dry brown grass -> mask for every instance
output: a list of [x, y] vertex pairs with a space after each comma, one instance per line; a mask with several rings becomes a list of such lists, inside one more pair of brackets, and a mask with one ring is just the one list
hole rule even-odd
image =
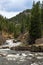
[[14, 38], [13, 35], [13, 34], [14, 33], [10, 34], [6, 32], [2, 32], [2, 36], [5, 38]]

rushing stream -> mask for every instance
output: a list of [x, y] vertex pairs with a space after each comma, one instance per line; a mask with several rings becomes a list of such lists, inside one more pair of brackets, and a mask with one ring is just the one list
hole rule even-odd
[[27, 51], [16, 51], [8, 49], [0, 49], [0, 65], [43, 65], [43, 53], [38, 52], [38, 53], [31, 52]]

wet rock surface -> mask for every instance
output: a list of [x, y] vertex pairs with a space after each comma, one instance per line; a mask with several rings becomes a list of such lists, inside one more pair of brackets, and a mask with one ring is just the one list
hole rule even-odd
[[5, 51], [1, 50], [0, 53], [5, 54], [7, 54], [5, 56], [3, 55], [4, 56], [0, 55], [0, 65], [43, 65], [43, 53], [37, 52], [36, 53], [27, 51], [19, 51], [7, 50], [3, 50]]

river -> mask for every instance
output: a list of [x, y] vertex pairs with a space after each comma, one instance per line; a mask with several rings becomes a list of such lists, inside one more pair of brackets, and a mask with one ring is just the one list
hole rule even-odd
[[43, 65], [43, 53], [37, 52], [38, 53], [34, 52], [24, 51], [16, 51], [8, 49], [0, 49], [0, 65]]

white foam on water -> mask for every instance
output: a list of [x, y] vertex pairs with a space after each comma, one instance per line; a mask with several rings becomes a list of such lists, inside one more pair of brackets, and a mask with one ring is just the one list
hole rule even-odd
[[8, 49], [0, 49], [1, 50], [11, 50], [7, 48]]
[[31, 60], [33, 58], [31, 57], [27, 57], [27, 59]]
[[43, 53], [38, 53], [38, 55], [43, 55]]
[[29, 53], [31, 54], [28, 55], [34, 57], [34, 54]]
[[32, 63], [34, 64], [30, 64], [33, 65], [39, 65], [36, 63]]
[[10, 54], [5, 57], [15, 57], [15, 55], [11, 54]]
[[28, 56], [24, 53], [22, 53], [23, 56]]
[[19, 60], [23, 62], [27, 60], [24, 59]]
[[11, 54], [10, 54], [6, 56], [6, 59], [9, 60], [16, 60], [15, 55]]
[[38, 54], [39, 53], [35, 53], [36, 57]]
[[37, 59], [43, 59], [43, 57], [38, 56]]
[[8, 54], [6, 57], [7, 60], [16, 60], [20, 57], [19, 54], [14, 55], [12, 54]]

